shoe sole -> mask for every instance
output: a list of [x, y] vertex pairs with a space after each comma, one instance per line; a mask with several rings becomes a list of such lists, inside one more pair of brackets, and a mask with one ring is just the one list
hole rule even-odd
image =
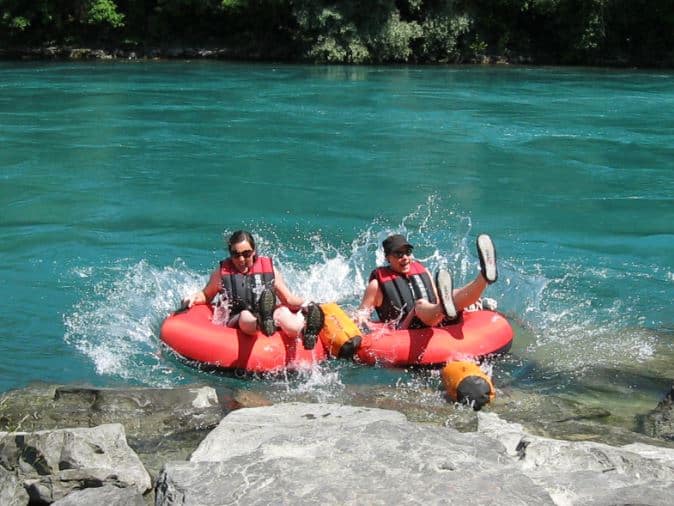
[[276, 302], [275, 296], [271, 290], [266, 289], [262, 293], [258, 302], [259, 314], [259, 322], [261, 330], [265, 335], [269, 336], [275, 332], [276, 328], [273, 318], [273, 313]]
[[491, 237], [485, 234], [480, 234], [477, 239], [476, 244], [480, 261], [481, 272], [488, 284], [494, 283], [498, 277], [496, 262], [496, 253]]
[[438, 290], [438, 294], [446, 316], [449, 320], [453, 320], [457, 318], [457, 311], [453, 299], [453, 285], [451, 276], [449, 272], [445, 270], [439, 270], [436, 274], [436, 286]]
[[307, 309], [305, 329], [304, 330], [302, 338], [304, 348], [311, 351], [315, 346], [317, 337], [324, 324], [324, 316], [320, 307], [315, 304], [311, 304]]

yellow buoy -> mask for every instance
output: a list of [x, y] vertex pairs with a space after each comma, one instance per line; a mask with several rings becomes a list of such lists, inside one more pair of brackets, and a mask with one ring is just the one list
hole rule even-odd
[[495, 398], [495, 390], [490, 377], [485, 373], [481, 369], [476, 363], [468, 361], [451, 361], [444, 366], [441, 372], [441, 376], [447, 393], [450, 399], [456, 402], [461, 402], [471, 405], [476, 411], [482, 408], [486, 404]]
[[352, 358], [360, 345], [362, 339], [360, 330], [353, 320], [335, 303], [324, 303], [320, 305], [325, 318], [323, 327], [319, 335], [322, 342], [333, 357], [342, 358]]

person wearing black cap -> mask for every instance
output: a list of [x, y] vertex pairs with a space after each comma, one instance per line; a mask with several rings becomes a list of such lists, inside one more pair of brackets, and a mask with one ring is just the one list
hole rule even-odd
[[397, 328], [419, 328], [438, 325], [456, 319], [459, 311], [477, 302], [486, 287], [497, 280], [496, 254], [492, 239], [486, 234], [479, 235], [476, 242], [482, 271], [475, 279], [463, 287], [453, 289], [451, 276], [447, 270], [439, 270], [434, 282], [425, 267], [413, 258], [413, 247], [403, 235], [395, 234], [386, 238], [382, 244], [389, 265], [375, 269], [372, 273], [359, 309], [359, 323], [366, 326], [373, 309], [382, 322], [395, 322]]

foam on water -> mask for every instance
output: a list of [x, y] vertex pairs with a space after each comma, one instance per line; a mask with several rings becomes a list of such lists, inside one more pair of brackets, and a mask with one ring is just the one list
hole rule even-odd
[[142, 261], [134, 264], [119, 263], [113, 266], [99, 268], [76, 268], [77, 273], [85, 272], [98, 281], [90, 287], [91, 292], [64, 318], [65, 331], [64, 340], [92, 361], [99, 375], [120, 378], [129, 382], [157, 386], [165, 386], [181, 382], [180, 372], [165, 362], [159, 351], [157, 337], [160, 324], [164, 317], [176, 308], [181, 297], [186, 293], [200, 288], [204, 278], [189, 271], [178, 261], [176, 265], [159, 269]]
[[312, 398], [315, 402], [329, 402], [335, 399], [344, 389], [344, 385], [341, 379], [339, 368], [331, 367], [325, 364], [316, 364], [299, 370], [290, 375], [285, 373], [271, 377], [272, 384], [281, 390], [294, 395], [299, 395]]

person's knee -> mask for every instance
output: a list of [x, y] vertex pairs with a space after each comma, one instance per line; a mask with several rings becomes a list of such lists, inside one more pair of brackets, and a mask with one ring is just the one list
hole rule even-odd
[[419, 299], [415, 301], [415, 310], [423, 310], [428, 307], [429, 303], [426, 299]]
[[433, 317], [436, 312], [436, 304], [432, 304], [426, 299], [418, 299], [415, 303], [414, 310], [416, 315], [422, 318], [426, 318]]
[[289, 337], [293, 338], [298, 336], [302, 330], [304, 325], [304, 318], [301, 311], [294, 313], [286, 307], [282, 306], [277, 309], [274, 313], [274, 319], [276, 323]]
[[252, 335], [256, 333], [257, 329], [257, 319], [249, 310], [245, 310], [240, 313], [238, 323], [239, 329], [243, 331], [244, 333]]
[[275, 310], [273, 314], [274, 321], [278, 324], [280, 321], [284, 321], [292, 315], [291, 311], [285, 306], [281, 306], [276, 309]]
[[425, 299], [420, 299], [415, 302], [415, 312], [417, 317], [425, 324], [431, 326], [435, 325], [441, 321], [443, 316], [442, 310], [439, 304], [433, 304]]

